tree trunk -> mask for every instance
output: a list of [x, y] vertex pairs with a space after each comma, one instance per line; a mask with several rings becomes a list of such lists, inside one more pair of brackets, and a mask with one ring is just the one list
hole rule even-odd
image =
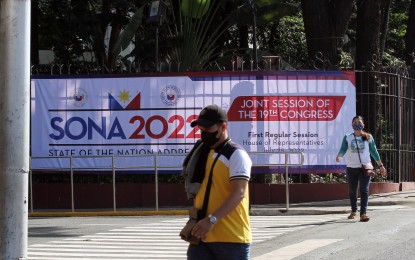
[[321, 53], [323, 55], [323, 59], [328, 61], [333, 65], [338, 65], [340, 61], [340, 55], [343, 36], [346, 30], [353, 10], [354, 4], [354, 0], [337, 0], [335, 1], [319, 0], [312, 1], [308, 0], [302, 0], [301, 3], [308, 50], [308, 55], [310, 60], [315, 60], [317, 53]]
[[406, 65], [410, 65], [415, 62], [415, 55], [414, 57], [415, 49], [415, 0], [412, 0], [411, 3], [409, 10], [408, 16], [408, 20], [406, 34]]
[[[97, 62], [103, 67], [107, 64], [107, 56], [105, 50], [105, 45], [104, 40], [105, 42], [105, 36], [107, 27], [109, 24], [111, 13], [111, 0], [104, 0], [102, 4], [101, 15], [101, 20], [97, 27], [98, 29], [95, 45], [95, 51]], [[101, 72], [106, 72], [104, 68], [103, 68]]]
[[[357, 13], [356, 47], [356, 69], [371, 70], [379, 70], [381, 65], [380, 54], [380, 39], [381, 17], [381, 1], [377, 0], [363, 0], [359, 2]], [[371, 130], [375, 140], [380, 140], [380, 129], [377, 125], [377, 116], [382, 104], [379, 102], [379, 98], [376, 94], [380, 85], [379, 79], [376, 73], [370, 73], [362, 73], [362, 77], [361, 81], [362, 87], [361, 91], [366, 94], [365, 95], [364, 101], [358, 100], [359, 103], [363, 102], [366, 108], [361, 113], [366, 119], [366, 124], [372, 128]]]
[[381, 16], [382, 17], [381, 21], [380, 40], [380, 60], [383, 60], [383, 57], [386, 40], [388, 28], [389, 20], [389, 13], [392, 0], [382, 0], [381, 13], [382, 13]]
[[247, 25], [238, 25], [239, 42], [239, 46], [237, 46], [241, 49], [244, 49], [243, 53], [245, 50], [249, 48], [248, 39], [249, 38], [248, 27]]
[[379, 66], [380, 50], [380, 35], [381, 13], [381, 1], [377, 0], [363, 0], [359, 2], [357, 13], [356, 47], [356, 69], [367, 68], [369, 62], [376, 62], [371, 64], [376, 67]]
[[122, 10], [117, 8], [116, 13], [116, 15], [117, 19], [114, 19], [111, 23], [111, 29], [109, 45], [108, 56], [107, 67], [112, 71], [116, 68], [116, 64], [118, 53], [114, 53], [113, 50], [115, 45], [119, 38], [122, 28], [122, 23], [121, 18], [125, 16], [125, 10]]

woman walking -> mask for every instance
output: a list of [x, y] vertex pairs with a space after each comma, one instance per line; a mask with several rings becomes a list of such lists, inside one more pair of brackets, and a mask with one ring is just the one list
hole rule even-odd
[[353, 133], [346, 134], [343, 139], [340, 150], [336, 158], [336, 162], [340, 162], [340, 158], [347, 154], [346, 159], [346, 164], [347, 168], [346, 173], [349, 186], [349, 196], [352, 211], [348, 217], [348, 219], [353, 219], [357, 214], [357, 193], [358, 185], [360, 188], [360, 221], [365, 222], [369, 221], [370, 218], [367, 216], [366, 212], [368, 204], [369, 188], [371, 176], [366, 176], [362, 167], [362, 164], [367, 164], [371, 163], [370, 155], [375, 160], [380, 170], [380, 173], [384, 176], [387, 174], [384, 166], [381, 160], [375, 143], [372, 135], [362, 129], [365, 127], [363, 117], [357, 116], [353, 118], [352, 123]]

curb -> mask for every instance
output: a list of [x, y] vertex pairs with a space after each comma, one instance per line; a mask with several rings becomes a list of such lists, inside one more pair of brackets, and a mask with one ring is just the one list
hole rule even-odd
[[158, 211], [115, 211], [85, 212], [32, 212], [28, 213], [28, 217], [84, 217], [107, 216], [143, 216], [166, 215], [188, 215], [188, 210], [162, 210]]
[[327, 209], [321, 208], [323, 209], [309, 208], [303, 208], [299, 209], [289, 209], [288, 211], [284, 209], [285, 210], [279, 209], [251, 209], [250, 215], [253, 216], [280, 216], [307, 215], [318, 215], [339, 214], [346, 214], [350, 212], [350, 209], [334, 209], [336, 208]]
[[[108, 211], [92, 212], [32, 212], [27, 215], [30, 217], [86, 217], [109, 216], [119, 217], [126, 216], [146, 216], [177, 215], [188, 216], [188, 210], [163, 210], [161, 211], [118, 211], [112, 212]], [[310, 208], [300, 209], [292, 209], [288, 210], [264, 208], [265, 209], [251, 209], [250, 214], [252, 216], [264, 216], [287, 215], [285, 216], [294, 215], [316, 215], [333, 214], [337, 214], [348, 213], [350, 210], [337, 209], [339, 210], [334, 209], [330, 210], [324, 209], [314, 209]]]

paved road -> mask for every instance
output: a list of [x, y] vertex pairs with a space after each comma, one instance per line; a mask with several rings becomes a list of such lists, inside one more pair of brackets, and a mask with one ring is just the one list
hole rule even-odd
[[[143, 259], [186, 259], [187, 243], [180, 240], [178, 236], [179, 230], [186, 223], [186, 218], [181, 216], [157, 216], [153, 217], [115, 217], [63, 218], [33, 218], [29, 220], [29, 247], [28, 251], [29, 259], [84, 259], [110, 259], [114, 260]], [[329, 215], [308, 215], [286, 216], [251, 216], [253, 239], [253, 251], [256, 245], [286, 233], [339, 220], [344, 218], [344, 214], [333, 214]]]
[[[253, 212], [261, 215], [251, 216], [253, 237], [252, 260], [285, 259], [366, 259], [374, 260], [385, 259], [413, 259], [413, 250], [415, 242], [415, 192], [398, 193], [371, 197], [369, 204], [369, 215], [373, 217], [368, 223], [362, 223], [357, 220], [346, 220], [349, 207], [344, 201], [297, 205], [290, 215], [285, 215], [271, 207], [259, 207]], [[79, 260], [92, 259], [134, 260], [141, 259], [186, 259], [187, 243], [180, 240], [178, 234], [187, 219], [183, 216], [174, 216], [94, 217], [65, 217], [43, 218], [38, 217], [29, 219], [29, 244], [28, 253], [29, 259], [75, 259]]]
[[370, 212], [371, 220], [365, 223], [354, 220], [343, 219], [335, 221], [331, 223], [306, 228], [296, 232], [290, 232], [278, 237], [263, 242], [257, 245], [253, 253], [255, 257], [251, 260], [287, 260], [291, 259], [300, 260], [339, 260], [348, 259], [371, 260], [411, 260], [415, 259], [414, 255], [415, 241], [415, 209], [411, 207], [394, 209], [391, 207], [385, 207], [382, 209], [378, 208]]

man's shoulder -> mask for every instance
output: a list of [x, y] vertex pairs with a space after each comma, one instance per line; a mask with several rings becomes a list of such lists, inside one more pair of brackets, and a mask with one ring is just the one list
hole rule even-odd
[[232, 154], [236, 151], [238, 150], [242, 150], [242, 151], [246, 152], [244, 148], [239, 144], [234, 142], [231, 140], [224, 148], [223, 146], [222, 154], [229, 159]]

